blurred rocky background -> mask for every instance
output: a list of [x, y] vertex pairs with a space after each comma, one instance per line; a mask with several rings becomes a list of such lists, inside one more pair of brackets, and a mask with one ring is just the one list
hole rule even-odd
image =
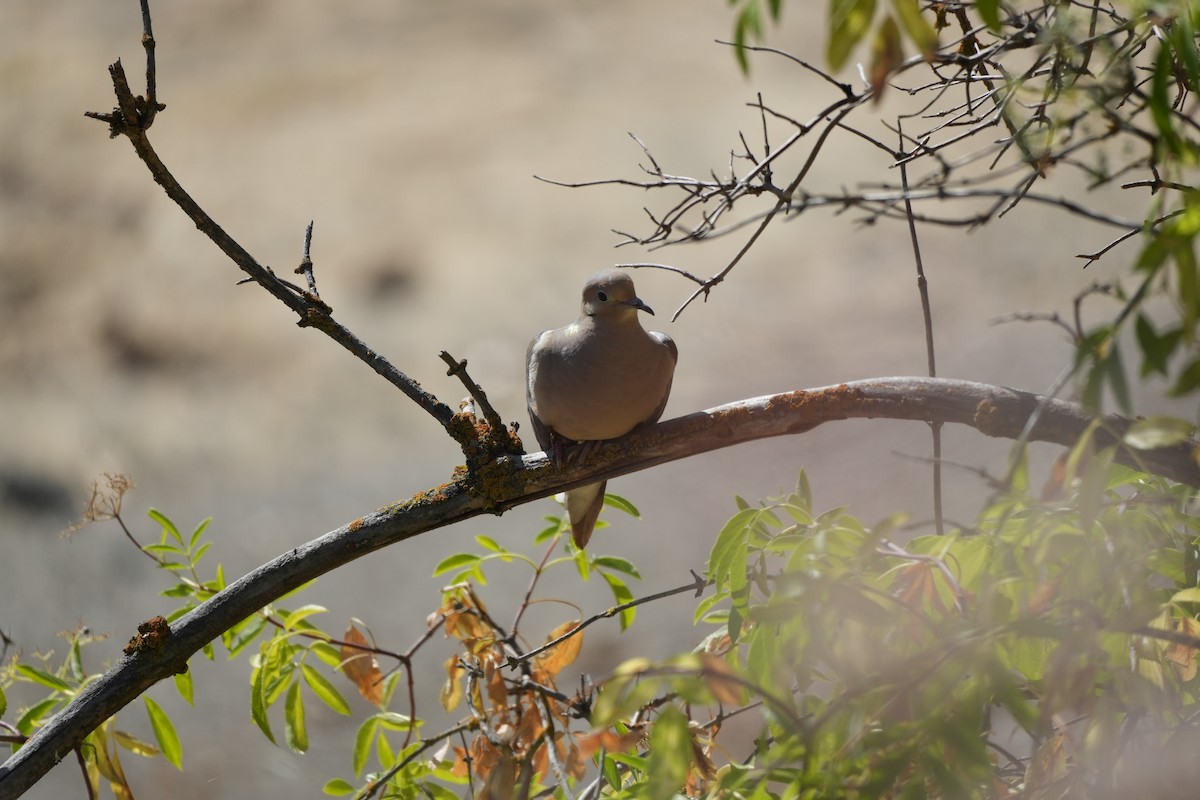
[[[523, 357], [532, 335], [575, 318], [583, 278], [617, 261], [662, 260], [703, 275], [718, 271], [746, 240], [740, 236], [652, 253], [614, 245], [614, 229], [645, 232], [646, 212], [674, 199], [622, 188], [562, 189], [533, 179], [640, 178], [638, 136], [671, 174], [726, 172], [739, 130], [758, 142], [756, 98], [803, 119], [833, 100], [833, 88], [780, 57], [756, 56], [746, 78], [726, 46], [731, 12], [720, 0], [468, 2], [216, 0], [154, 3], [160, 99], [168, 105], [150, 133], [159, 154], [195, 199], [260, 261], [286, 274], [299, 262], [305, 224], [314, 219], [317, 284], [341, 322], [452, 407], [464, 393], [435, 355], [444, 348], [468, 363], [505, 419], [524, 421]], [[230, 578], [370, 510], [446, 481], [461, 455], [434, 422], [380, 378], [250, 284], [162, 193], [128, 145], [82, 114], [114, 104], [106, 66], [120, 56], [138, 92], [144, 63], [137, 2], [5, 0], [0, 8], [0, 612], [0, 628], [27, 653], [64, 649], [55, 632], [85, 625], [112, 638], [85, 651], [91, 669], [115, 657], [140, 620], [171, 609], [161, 575], [110, 524], [59, 538], [83, 508], [90, 480], [105, 472], [127, 472], [138, 484], [124, 511], [144, 542], [158, 534], [143, 512], [156, 506], [187, 530], [210, 515], [211, 556]], [[638, 289], [682, 351], [667, 418], [744, 397], [869, 377], [926, 373], [924, 338], [908, 233], [899, 223], [863, 227], [853, 213], [815, 212], [775, 225], [710, 299], [669, 320], [693, 287], [670, 273], [638, 271]], [[752, 500], [788, 490], [805, 467], [821, 508], [845, 505], [868, 522], [897, 509], [930, 517], [929, 479], [927, 429], [920, 424], [858, 420], [692, 459], [613, 481], [610, 488], [640, 506], [643, 520], [614, 516], [591, 546], [633, 560], [644, 573], [635, 595], [686, 584], [740, 495]], [[1025, 205], [982, 231], [922, 229], [942, 375], [1045, 391], [1070, 359], [1070, 344], [1052, 326], [989, 324], [1010, 311], [1065, 311], [1081, 288], [1113, 274], [1125, 252], [1084, 272], [1074, 254], [1099, 249], [1112, 233]], [[250, 721], [248, 664], [195, 661], [197, 708], [187, 708], [167, 685], [153, 690], [181, 730], [187, 772], [127, 756], [134, 787], [147, 797], [216, 798], [315, 796], [329, 776], [351, 777], [352, 721], [310, 708], [312, 752], [302, 757], [267, 743]], [[406, 649], [440, 601], [433, 565], [483, 534], [535, 555], [532, 536], [558, 508], [546, 500], [409, 541], [322, 578], [303, 598], [331, 609], [321, 622], [336, 631], [358, 615], [389, 648]], [[606, 622], [588, 629], [579, 670], [603, 674], [626, 654], [662, 655], [699, 640], [687, 597], [645, 607], [628, 635]], [[884, 154], [848, 135], [832, 138], [809, 180], [820, 190], [895, 177]], [[791, 2], [770, 43], [821, 63], [824, 12]], [[946, 459], [1002, 472], [1007, 447], [968, 430], [946, 429]], [[541, 588], [594, 614], [611, 602], [604, 587], [563, 569]], [[949, 516], [968, 521], [986, 493], [976, 475], [953, 468], [946, 473]], [[507, 619], [529, 572], [516, 566], [493, 569], [483, 599]], [[434, 712], [446, 650], [438, 639], [419, 661], [420, 712]], [[35, 798], [83, 797], [76, 765], [67, 760], [27, 796]], [[541, 605], [526, 629], [534, 639], [573, 614], [567, 606]], [[131, 706], [120, 725], [149, 738], [142, 710]]]

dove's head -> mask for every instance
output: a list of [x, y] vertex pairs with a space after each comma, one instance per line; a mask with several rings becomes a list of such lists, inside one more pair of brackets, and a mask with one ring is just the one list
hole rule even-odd
[[636, 316], [638, 309], [653, 315], [653, 310], [637, 296], [632, 279], [627, 273], [616, 269], [608, 269], [596, 273], [589, 278], [584, 287], [582, 297], [582, 313], [588, 317], [618, 319]]

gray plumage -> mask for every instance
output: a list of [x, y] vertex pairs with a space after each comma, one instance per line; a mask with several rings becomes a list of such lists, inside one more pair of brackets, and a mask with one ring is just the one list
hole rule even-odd
[[[529, 346], [527, 362], [527, 402], [532, 426], [539, 445], [558, 464], [565, 443], [616, 439], [643, 425], [654, 423], [661, 417], [669, 397], [678, 348], [667, 334], [643, 330], [637, 311], [654, 312], [636, 296], [632, 279], [625, 273], [611, 268], [590, 276], [583, 289], [581, 314], [574, 323], [541, 333]], [[569, 490], [566, 503], [575, 545], [582, 548], [588, 543], [603, 503], [606, 481]]]

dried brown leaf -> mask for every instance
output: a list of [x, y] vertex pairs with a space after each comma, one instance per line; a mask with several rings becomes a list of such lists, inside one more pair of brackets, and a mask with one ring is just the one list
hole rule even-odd
[[[569, 665], [578, 657], [582, 644], [582, 632], [568, 638], [551, 648], [538, 655], [535, 659], [535, 667], [546, 672], [551, 676], [555, 676], [564, 668]], [[577, 629], [581, 623], [578, 619], [558, 625], [547, 637], [547, 642], [553, 641]]]
[[366, 637], [352, 624], [345, 632], [340, 653], [343, 662], [342, 671], [356, 687], [363, 698], [377, 707], [382, 705], [384, 690], [381, 670], [375, 657], [369, 650], [370, 644]]
[[740, 706], [744, 701], [744, 688], [740, 678], [736, 674], [725, 659], [703, 652], [700, 656], [705, 684], [716, 700], [724, 705], [731, 706]]

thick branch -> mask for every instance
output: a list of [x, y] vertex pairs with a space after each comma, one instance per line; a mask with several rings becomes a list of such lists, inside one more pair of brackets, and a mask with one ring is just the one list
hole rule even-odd
[[[1017, 438], [1035, 409], [1041, 413], [1028, 438], [1071, 446], [1095, 419], [1077, 405], [1007, 388], [969, 382], [929, 378], [886, 378], [748, 399], [678, 418], [598, 447], [589, 461], [556, 472], [544, 454], [501, 457], [477, 487], [453, 482], [355, 520], [261, 566], [174, 623], [171, 635], [160, 650], [128, 655], [81, 694], [0, 767], [0, 798], [18, 798], [97, 726], [158, 681], [186, 668], [188, 658], [231, 626], [300, 585], [349, 562], [387, 546], [481, 514], [499, 512], [566, 489], [748, 441], [803, 432], [825, 422], [854, 418], [886, 418], [965, 424], [993, 437]], [[1192, 455], [1194, 443], [1151, 451], [1120, 450], [1118, 460], [1200, 488], [1200, 467]], [[1132, 421], [1112, 415], [1103, 419], [1098, 441], [1116, 443]]]

